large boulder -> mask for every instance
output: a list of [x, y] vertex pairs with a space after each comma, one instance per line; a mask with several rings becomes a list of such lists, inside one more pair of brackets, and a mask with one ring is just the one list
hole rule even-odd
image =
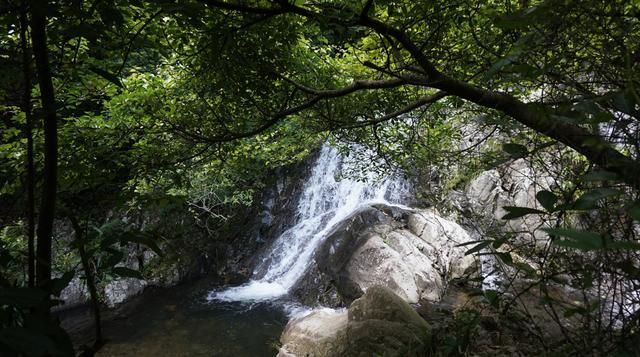
[[340, 356], [344, 350], [344, 346], [338, 346], [339, 335], [344, 334], [348, 321], [348, 314], [346, 310], [319, 309], [314, 311], [302, 318], [293, 319], [286, 326], [281, 337], [281, 341], [283, 345], [278, 355], [279, 357], [288, 356]]
[[477, 268], [475, 258], [471, 255], [464, 255], [469, 248], [461, 245], [473, 241], [472, 237], [458, 224], [450, 220], [441, 217], [433, 210], [422, 210], [410, 215], [407, 223], [409, 232], [420, 238], [421, 244], [419, 247], [421, 253], [432, 263], [434, 268], [444, 281], [448, 281], [462, 277]]
[[376, 205], [363, 208], [334, 228], [316, 254], [314, 263], [297, 285], [294, 294], [307, 305], [346, 306], [369, 288], [376, 285], [385, 286], [409, 303], [416, 303], [423, 299], [434, 301], [439, 300], [450, 280], [461, 276], [476, 266], [473, 257], [464, 255], [465, 248], [457, 245], [471, 241], [470, 236], [457, 224], [440, 217], [430, 210], [409, 210], [381, 205]]
[[349, 309], [336, 311], [317, 310], [304, 317], [290, 321], [285, 329], [281, 338], [282, 345], [278, 357], [308, 356], [310, 357], [335, 356], [424, 356], [429, 350], [429, 325], [404, 300], [385, 287], [379, 286], [371, 286], [362, 297], [354, 301]]
[[544, 248], [549, 236], [539, 228], [544, 227], [544, 222], [538, 215], [529, 215], [515, 219], [507, 220], [501, 220], [507, 212], [503, 207], [508, 206], [525, 207], [543, 210], [536, 198], [537, 191], [549, 190], [557, 184], [545, 168], [537, 168], [531, 163], [523, 159], [519, 159], [507, 163], [496, 169], [484, 171], [470, 181], [464, 193], [466, 197], [466, 205], [475, 216], [473, 224], [485, 227], [492, 226], [492, 229], [498, 228], [506, 233], [517, 232], [515, 241], [520, 244], [532, 242]]

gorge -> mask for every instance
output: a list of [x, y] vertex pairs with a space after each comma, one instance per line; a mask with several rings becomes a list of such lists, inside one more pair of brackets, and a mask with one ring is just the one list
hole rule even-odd
[[[187, 284], [187, 291], [169, 293], [165, 301], [154, 295], [141, 307], [144, 312], [133, 313], [137, 332], [130, 331], [132, 326], [115, 321], [107, 323], [106, 330], [118, 337], [102, 350], [101, 355], [155, 355], [161, 350], [175, 354], [206, 355], [215, 354], [241, 356], [265, 355], [279, 345], [280, 332], [287, 320], [298, 321], [320, 314], [340, 320], [351, 303], [371, 287], [385, 287], [400, 300], [415, 304], [426, 301], [437, 302], [443, 297], [450, 280], [474, 273], [478, 268], [474, 259], [456, 245], [472, 242], [470, 237], [459, 225], [438, 216], [431, 210], [417, 210], [402, 204], [411, 201], [410, 184], [397, 176], [383, 177], [364, 168], [367, 180], [355, 181], [344, 175], [352, 164], [345, 160], [334, 147], [324, 144], [311, 163], [308, 178], [298, 195], [294, 218], [279, 236], [268, 239], [264, 249], [256, 253], [259, 258], [249, 281], [233, 287], [219, 287], [204, 295], [203, 289], [208, 283]], [[289, 348], [301, 348], [294, 342], [288, 341]], [[244, 344], [238, 340], [239, 336], [252, 342]], [[308, 350], [297, 355], [321, 353]], [[282, 349], [280, 354], [287, 355], [292, 352]]]
[[627, 0], [410, 0], [4, 0], [0, 2], [0, 276], [0, 356], [316, 356], [637, 356], [640, 336], [640, 3]]

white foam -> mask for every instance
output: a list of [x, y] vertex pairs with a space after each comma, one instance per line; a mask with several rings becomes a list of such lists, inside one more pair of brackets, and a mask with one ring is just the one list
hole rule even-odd
[[342, 176], [344, 163], [338, 151], [328, 145], [324, 145], [301, 195], [296, 214], [297, 223], [274, 241], [269, 252], [265, 255], [257, 270], [265, 273], [244, 285], [213, 293], [208, 297], [212, 300], [235, 301], [259, 301], [274, 300], [285, 295], [304, 274], [311, 262], [315, 251], [326, 238], [333, 228], [354, 212], [364, 206], [378, 203], [387, 204], [398, 202], [403, 195], [399, 191], [408, 190], [408, 186], [392, 176], [381, 181], [373, 172], [365, 172], [367, 180], [336, 179]]
[[250, 281], [249, 283], [236, 287], [232, 287], [222, 291], [214, 292], [210, 293], [208, 299], [211, 300], [228, 301], [226, 302], [236, 301], [257, 302], [273, 300], [286, 294], [287, 290], [281, 285], [275, 282], [257, 281]]

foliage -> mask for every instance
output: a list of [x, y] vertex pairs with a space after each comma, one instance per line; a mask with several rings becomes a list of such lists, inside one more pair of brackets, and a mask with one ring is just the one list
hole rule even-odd
[[[547, 319], [560, 336], [552, 336], [541, 330], [531, 330], [542, 341], [546, 350], [558, 353], [604, 353], [622, 352], [632, 346], [626, 342], [634, 339], [638, 305], [637, 282], [640, 277], [637, 265], [640, 249], [635, 211], [637, 192], [631, 190], [612, 173], [579, 165], [580, 169], [573, 172], [567, 170], [575, 155], [567, 155], [563, 164], [561, 155], [555, 156], [561, 163], [548, 163], [549, 153], [537, 152], [529, 159], [539, 167], [541, 184], [535, 196], [535, 205], [527, 207], [504, 207], [506, 213], [502, 218], [508, 221], [506, 227], [484, 225], [485, 239], [471, 244], [467, 254], [490, 255], [495, 262], [496, 272], [486, 273], [496, 275], [501, 283], [493, 299], [496, 309], [504, 314], [516, 311], [533, 324], [538, 324]], [[545, 186], [544, 176], [553, 178], [553, 186]], [[514, 231], [508, 227], [538, 227], [535, 231], [531, 228]]]
[[[56, 241], [54, 265], [59, 275], [79, 264], [76, 250], [85, 249], [97, 278], [141, 276], [122, 266], [122, 245], [141, 243], [157, 251], [161, 246], [155, 235], [105, 217], [108, 211], [149, 208], [157, 201], [189, 210], [212, 235], [241, 207], [251, 205], [274, 171], [306, 158], [324, 141], [360, 144], [350, 157], [383, 173], [401, 171], [413, 178], [425, 199], [441, 203], [452, 189], [461, 189], [476, 172], [522, 159], [552, 162], [557, 185], [537, 192], [537, 207], [507, 207], [506, 219], [540, 218], [553, 243], [537, 251], [530, 243], [516, 253], [539, 260], [538, 270], [499, 250], [511, 244], [512, 236], [486, 237], [469, 252], [491, 251], [504, 265], [537, 282], [548, 302], [551, 295], [544, 290], [560, 275], [569, 274], [572, 287], [587, 293], [583, 305], [564, 308], [565, 313], [582, 316], [585, 334], [603, 331], [596, 317], [610, 311], [593, 297], [593, 288], [608, 280], [627, 286], [637, 280], [637, 228], [640, 175], [638, 132], [640, 25], [638, 3], [626, 1], [498, 1], [486, 0], [423, 1], [217, 1], [66, 1], [37, 3], [11, 0], [0, 4], [0, 22], [5, 30], [0, 37], [0, 255], [4, 286], [24, 286], [25, 251], [26, 159], [27, 136], [34, 140], [37, 189], [51, 182], [43, 180], [45, 92], [26, 76], [34, 48], [22, 49], [20, 33], [27, 25], [20, 19], [46, 14], [50, 71], [55, 90], [58, 149], [58, 219], [77, 219], [82, 239]], [[13, 306], [3, 326], [24, 328], [27, 306]], [[576, 350], [607, 345], [597, 338], [581, 345], [568, 338]], [[617, 339], [613, 323], [603, 330]], [[624, 321], [621, 337], [635, 332], [625, 330], [631, 321]], [[26, 92], [38, 100], [23, 103]]]

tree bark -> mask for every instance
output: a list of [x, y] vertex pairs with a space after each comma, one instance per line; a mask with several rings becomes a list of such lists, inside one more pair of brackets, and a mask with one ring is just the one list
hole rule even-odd
[[34, 162], [33, 125], [33, 121], [31, 99], [32, 78], [31, 67], [31, 55], [29, 50], [27, 29], [28, 25], [27, 12], [27, 5], [25, 2], [21, 11], [20, 20], [21, 33], [20, 31], [23, 68], [23, 79], [24, 85], [22, 103], [22, 110], [25, 114], [26, 121], [24, 130], [27, 141], [26, 174], [26, 189], [27, 193], [26, 204], [27, 233], [28, 241], [28, 287], [35, 287], [35, 191], [35, 173]]
[[82, 267], [84, 271], [87, 285], [91, 298], [91, 303], [94, 316], [95, 330], [95, 340], [93, 348], [93, 351], [97, 351], [103, 344], [103, 340], [101, 326], [101, 320], [100, 303], [97, 291], [94, 272], [91, 268], [90, 259], [86, 251], [86, 243], [84, 231], [75, 217], [69, 217], [75, 232], [76, 242], [81, 260]]
[[461, 81], [448, 76], [437, 69], [418, 46], [414, 43], [404, 31], [400, 30], [378, 20], [367, 17], [360, 17], [357, 22], [381, 34], [393, 37], [407, 50], [426, 74], [429, 82], [428, 86], [469, 101], [481, 106], [501, 111], [525, 126], [560, 142], [570, 147], [587, 158], [591, 162], [606, 170], [616, 173], [620, 179], [634, 188], [640, 190], [640, 162], [624, 155], [614, 148], [603, 138], [588, 131], [580, 126], [554, 119], [551, 115], [554, 109], [546, 107], [541, 104], [527, 104], [510, 95], [485, 89], [470, 83]]
[[31, 5], [31, 34], [33, 51], [35, 59], [42, 106], [44, 114], [44, 164], [42, 196], [37, 231], [36, 276], [36, 285], [50, 292], [51, 268], [51, 252], [53, 228], [55, 213], [57, 177], [57, 123], [55, 103], [55, 97], [50, 68], [48, 53], [46, 33], [46, 18], [47, 0], [32, 0]]

